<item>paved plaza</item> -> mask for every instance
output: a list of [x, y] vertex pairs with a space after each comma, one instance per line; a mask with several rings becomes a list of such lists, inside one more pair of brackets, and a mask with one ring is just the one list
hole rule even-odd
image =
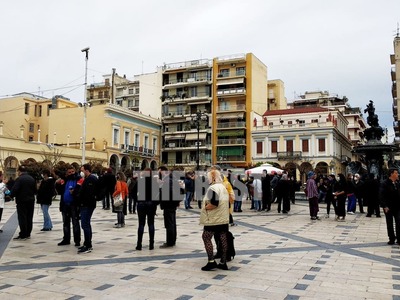
[[[163, 226], [162, 212], [159, 208], [156, 220], [156, 245], [153, 251], [148, 250], [148, 237], [146, 229], [142, 251], [136, 251], [137, 215], [127, 215], [126, 228], [113, 228], [117, 215], [100, 208], [95, 210], [92, 222], [94, 252], [78, 255], [73, 243], [67, 246], [56, 246], [62, 239], [62, 224], [57, 202], [50, 208], [54, 229], [48, 232], [42, 232], [42, 215], [37, 205], [35, 210], [34, 225], [31, 240], [19, 241], [11, 239], [19, 233], [14, 203], [6, 203], [1, 224], [4, 232], [0, 234], [0, 299], [7, 299], [223, 299], [400, 299], [400, 247], [387, 245], [385, 218], [366, 218], [364, 214], [348, 215], [345, 222], [336, 222], [333, 217], [319, 221], [310, 221], [307, 202], [297, 202], [288, 215], [278, 214], [274, 203], [271, 212], [254, 212], [250, 210], [249, 202], [245, 202], [243, 212], [233, 215], [238, 226], [230, 227], [235, 237], [236, 258], [228, 264], [230, 271], [219, 270], [207, 272], [199, 270], [207, 261], [201, 237], [202, 228], [199, 224], [199, 209], [188, 210], [178, 209], [177, 213], [178, 235], [177, 246], [167, 249], [158, 248], [165, 240], [165, 230]], [[319, 216], [324, 217], [326, 207], [322, 203]]]

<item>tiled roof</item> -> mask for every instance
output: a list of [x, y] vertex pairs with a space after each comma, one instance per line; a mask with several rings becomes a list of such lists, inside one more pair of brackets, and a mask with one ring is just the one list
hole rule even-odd
[[288, 109], [276, 110], [266, 111], [263, 116], [283, 115], [296, 114], [310, 113], [321, 112], [325, 112], [329, 111], [329, 109], [318, 107], [304, 107], [300, 108], [294, 108]]

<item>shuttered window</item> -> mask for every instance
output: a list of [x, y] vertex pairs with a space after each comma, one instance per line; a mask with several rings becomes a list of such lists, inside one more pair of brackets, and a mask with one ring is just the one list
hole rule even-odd
[[323, 138], [319, 139], [318, 138], [319, 152], [324, 152], [326, 148], [325, 147], [325, 139], [321, 139]]
[[257, 151], [256, 149], [257, 153], [256, 151], [257, 154], [262, 154], [263, 152], [263, 142], [257, 142], [256, 144], [257, 148], [256, 146]]
[[277, 141], [271, 141], [271, 153], [277, 153]]
[[309, 140], [307, 139], [303, 139], [302, 142], [302, 151], [305, 152], [309, 152]]

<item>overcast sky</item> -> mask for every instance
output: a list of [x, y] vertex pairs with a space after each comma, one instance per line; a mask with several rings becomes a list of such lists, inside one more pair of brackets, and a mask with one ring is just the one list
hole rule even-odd
[[16, 0], [2, 2], [0, 23], [2, 42], [0, 48], [0, 97], [21, 92], [41, 93], [45, 97], [61, 94], [77, 102], [82, 101], [84, 96], [83, 88], [85, 67], [83, 48], [90, 46], [88, 66], [88, 83], [101, 82], [103, 74], [109, 74], [114, 67], [119, 75], [125, 74], [131, 79], [135, 74], [156, 72], [156, 66], [182, 61], [251, 52], [268, 66], [268, 79], [278, 79], [284, 80], [288, 102], [307, 91], [324, 90], [349, 98], [350, 105], [364, 108], [371, 98], [375, 103], [381, 126], [391, 129], [393, 121], [389, 54], [393, 53], [393, 41], [400, 18], [400, 0], [337, 0], [333, 1], [315, 0], [206, 0], [199, 1], [181, 0], [166, 1], [160, 0], [123, 1], [85, 0], [56, 1], [52, 0]]

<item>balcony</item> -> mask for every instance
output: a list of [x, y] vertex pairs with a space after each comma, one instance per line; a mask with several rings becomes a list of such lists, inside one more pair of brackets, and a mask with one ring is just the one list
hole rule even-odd
[[166, 64], [162, 67], [163, 71], [168, 71], [177, 70], [199, 68], [201, 67], [206, 68], [210, 68], [212, 67], [212, 63], [213, 61], [209, 59], [198, 59], [200, 60], [195, 60], [180, 62], [176, 63]]
[[277, 156], [278, 160], [300, 160], [302, 157], [302, 152], [300, 151], [287, 151], [283, 152], [277, 152]]
[[[169, 159], [171, 160], [163, 161], [162, 160], [162, 164], [164, 164], [168, 166], [191, 166], [195, 167], [196, 165], [196, 160], [194, 159], [177, 160]], [[201, 157], [200, 156], [199, 162], [200, 166], [210, 166], [211, 164], [211, 160], [207, 159], [201, 159]]]
[[218, 89], [217, 92], [217, 96], [219, 97], [224, 96], [241, 95], [245, 95], [246, 93], [246, 91], [244, 87], [239, 87], [241, 88], [236, 88]]
[[395, 82], [396, 80], [396, 73], [395, 68], [392, 68], [391, 72], [391, 76], [392, 82]]
[[212, 79], [211, 76], [198, 76], [194, 77], [181, 78], [167, 79], [169, 80], [163, 82], [163, 88], [175, 88], [189, 86], [204, 85], [205, 83], [210, 84], [212, 83]]
[[217, 114], [219, 112], [236, 111], [246, 111], [246, 105], [244, 104], [237, 104], [239, 105], [234, 105], [218, 106], [217, 110]]
[[242, 162], [246, 161], [246, 159], [245, 155], [233, 155], [229, 156], [230, 155], [226, 156], [221, 156], [217, 157], [217, 162], [218, 164], [230, 162]]
[[145, 148], [141, 146], [140, 147], [138, 146], [128, 145], [122, 144], [120, 148], [122, 153], [130, 153], [137, 154], [143, 156], [154, 157], [155, 155], [155, 151], [152, 149]]
[[246, 144], [246, 139], [244, 138], [230, 138], [226, 139], [218, 139], [217, 141], [217, 145], [238, 145]]
[[244, 121], [239, 121], [235, 122], [226, 122], [222, 123], [222, 122], [217, 124], [217, 128], [219, 129], [232, 128], [245, 128], [246, 126], [246, 122]]

